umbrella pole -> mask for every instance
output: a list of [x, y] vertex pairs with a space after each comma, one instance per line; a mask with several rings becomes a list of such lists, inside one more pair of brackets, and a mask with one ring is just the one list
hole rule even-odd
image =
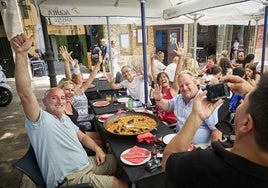
[[266, 4], [265, 9], [264, 24], [263, 34], [263, 38], [262, 51], [261, 67], [261, 73], [262, 75], [264, 71], [264, 67], [265, 55], [266, 47], [267, 35], [266, 37], [267, 31], [267, 22], [268, 12], [268, 8]]
[[143, 53], [143, 60], [144, 76], [144, 83], [145, 99], [145, 103], [147, 106], [148, 100], [148, 86], [147, 81], [148, 83], [147, 64], [147, 59], [146, 42], [147, 42], [146, 40], [146, 36], [145, 19], [145, 10], [144, 8], [145, 0], [140, 0], [141, 13], [142, 29], [142, 37]]
[[197, 48], [197, 23], [196, 14], [194, 17], [194, 54], [193, 52], [194, 56], [194, 59], [196, 62], [197, 58], [196, 50]]
[[108, 46], [109, 50], [108, 48], [109, 52], [108, 65], [110, 70], [110, 74], [111, 73], [114, 78], [116, 76], [114, 75], [113, 74], [113, 67], [111, 59], [112, 59], [111, 48], [111, 44], [110, 31], [110, 27], [109, 18], [110, 17], [106, 16], [107, 27], [108, 41]]

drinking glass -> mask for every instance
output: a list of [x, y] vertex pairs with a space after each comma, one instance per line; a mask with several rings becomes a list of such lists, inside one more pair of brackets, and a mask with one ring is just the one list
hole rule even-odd
[[111, 95], [107, 94], [106, 95], [106, 100], [107, 102], [111, 102], [112, 100], [112, 99]]

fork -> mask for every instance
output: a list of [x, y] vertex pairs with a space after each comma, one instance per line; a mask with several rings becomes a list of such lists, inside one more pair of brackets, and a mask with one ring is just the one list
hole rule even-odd
[[[143, 127], [145, 126], [141, 127], [138, 127], [131, 124], [128, 124], [124, 126], [129, 129], [130, 127], [130, 129], [133, 128], [146, 128], [151, 129], [153, 128], [151, 127]], [[153, 129], [157, 130], [158, 129], [154, 128]]]

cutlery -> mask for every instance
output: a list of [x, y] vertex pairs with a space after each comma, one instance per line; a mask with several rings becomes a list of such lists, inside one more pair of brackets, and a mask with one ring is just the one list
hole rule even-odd
[[144, 154], [140, 155], [127, 156], [123, 157], [126, 159], [137, 158], [145, 158], [149, 157], [149, 155]]
[[129, 129], [136, 128], [145, 128], [157, 130], [157, 128], [147, 127], [146, 126], [138, 127], [131, 124], [128, 124], [124, 126]]

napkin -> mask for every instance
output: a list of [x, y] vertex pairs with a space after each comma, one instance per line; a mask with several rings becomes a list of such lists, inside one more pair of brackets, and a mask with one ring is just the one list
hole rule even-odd
[[120, 109], [115, 113], [117, 114], [121, 114], [127, 112], [124, 110]]
[[121, 155], [121, 157], [128, 161], [132, 163], [137, 164], [141, 163], [150, 156], [151, 151], [147, 150], [147, 149], [136, 146], [132, 147], [127, 153]]
[[137, 137], [137, 141], [139, 142], [146, 141], [148, 143], [152, 142], [153, 140], [154, 142], [154, 138], [155, 139], [153, 134], [149, 132], [141, 134], [140, 133]]
[[105, 122], [103, 121], [105, 121], [113, 115], [114, 114], [104, 114], [106, 115], [99, 116], [98, 120], [101, 121]]

